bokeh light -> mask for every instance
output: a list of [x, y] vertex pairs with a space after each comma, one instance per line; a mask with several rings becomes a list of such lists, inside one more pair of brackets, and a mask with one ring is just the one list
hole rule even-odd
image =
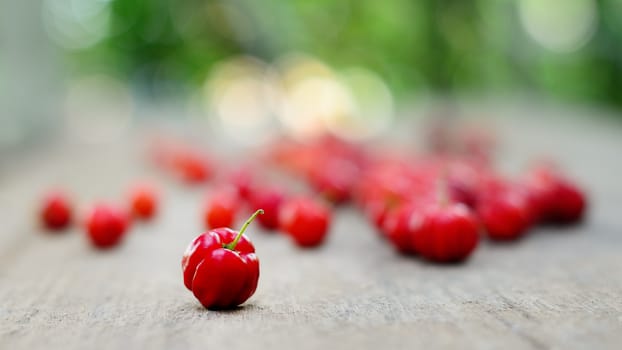
[[284, 57], [279, 63], [284, 89], [279, 118], [285, 130], [298, 137], [309, 138], [324, 133], [327, 129], [326, 121], [337, 118], [341, 115], [350, 114], [354, 111], [354, 102], [346, 86], [341, 83], [331, 68], [316, 59], [299, 54], [292, 54]]
[[360, 140], [370, 138], [381, 134], [386, 131], [391, 125], [394, 114], [393, 97], [391, 92], [387, 85], [378, 74], [368, 69], [358, 67], [345, 70], [340, 73], [340, 80], [347, 86], [354, 101], [354, 111], [349, 114], [342, 114], [335, 119], [328, 119], [328, 128], [338, 135], [348, 139]]
[[110, 15], [109, 0], [45, 0], [43, 8], [43, 17], [45, 26], [50, 37], [59, 45], [67, 49], [82, 49], [90, 47], [94, 45], [104, 38], [109, 33]]
[[204, 86], [205, 106], [208, 113], [213, 113], [227, 135], [245, 144], [252, 144], [264, 141], [274, 134], [274, 118], [275, 110], [278, 99], [278, 90], [276, 86], [276, 80], [268, 65], [252, 57], [244, 56], [242, 57], [235, 57], [216, 66], [206, 81]]
[[559, 52], [569, 52], [577, 50], [587, 43], [594, 34], [597, 22], [596, 3], [592, 0], [550, 0], [546, 1], [534, 0], [521, 0], [519, 4], [521, 22], [529, 35], [540, 45], [552, 51]]

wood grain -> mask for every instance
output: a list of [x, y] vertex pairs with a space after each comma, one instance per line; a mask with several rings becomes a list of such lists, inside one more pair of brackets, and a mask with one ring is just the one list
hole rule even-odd
[[[121, 248], [102, 253], [90, 249], [79, 227], [60, 235], [46, 235], [34, 224], [32, 206], [42, 191], [55, 182], [72, 188], [82, 206], [98, 198], [122, 199], [123, 190], [135, 177], [156, 176], [141, 161], [130, 138], [104, 146], [84, 146], [70, 140], [39, 150], [4, 159], [0, 182], [0, 349], [83, 349], [88, 348], [203, 349], [260, 348], [307, 349], [328, 348], [351, 349], [475, 348], [482, 349], [607, 349], [622, 349], [622, 227], [620, 218], [622, 159], [622, 126], [615, 120], [553, 116], [546, 119], [512, 115], [520, 112], [510, 110], [496, 123], [503, 140], [503, 168], [515, 170], [545, 148], [591, 191], [590, 218], [581, 226], [566, 229], [538, 228], [523, 240], [512, 244], [483, 243], [472, 259], [463, 265], [440, 266], [398, 256], [379, 238], [354, 209], [340, 209], [328, 243], [317, 251], [298, 251], [283, 236], [251, 230], [261, 262], [260, 288], [245, 306], [229, 312], [206, 312], [182, 285], [180, 259], [187, 243], [202, 230], [197, 212], [205, 191], [185, 188], [167, 179], [156, 177], [163, 185], [165, 206], [156, 222], [136, 225]], [[407, 133], [395, 137], [407, 139]]]

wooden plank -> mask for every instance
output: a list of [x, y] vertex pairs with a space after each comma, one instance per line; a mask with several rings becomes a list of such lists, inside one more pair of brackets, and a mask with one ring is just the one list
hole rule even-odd
[[0, 199], [2, 226], [0, 233], [0, 349], [167, 348], [254, 348], [315, 349], [322, 347], [346, 349], [409, 348], [580, 348], [619, 349], [622, 345], [622, 227], [618, 213], [622, 194], [619, 177], [622, 172], [622, 126], [613, 121], [513, 118], [497, 120], [504, 144], [504, 167], [515, 168], [545, 147], [591, 190], [591, 215], [584, 225], [567, 229], [536, 229], [524, 240], [511, 244], [484, 243], [466, 265], [439, 266], [395, 255], [353, 209], [340, 209], [328, 243], [317, 251], [298, 251], [283, 236], [251, 230], [262, 265], [259, 290], [244, 307], [228, 312], [205, 311], [181, 283], [180, 259], [187, 243], [202, 230], [197, 212], [205, 191], [188, 189], [163, 178], [165, 207], [155, 223], [135, 226], [120, 249], [99, 253], [89, 247], [80, 227], [58, 237], [41, 233], [32, 220], [32, 206], [40, 192], [52, 183], [69, 184], [84, 205], [97, 198], [119, 199], [130, 180], [150, 174], [133, 152], [135, 144], [127, 140], [103, 147], [79, 147], [69, 142], [11, 161], [11, 166], [2, 176]]

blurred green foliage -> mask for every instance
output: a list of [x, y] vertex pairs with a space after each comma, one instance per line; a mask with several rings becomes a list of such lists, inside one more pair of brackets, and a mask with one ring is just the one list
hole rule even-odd
[[[593, 17], [577, 17], [577, 21], [592, 20], [588, 38], [573, 50], [553, 50], [540, 42], [525, 29], [525, 19], [521, 14], [521, 1], [503, 0], [340, 0], [180, 0], [108, 0], [109, 26], [106, 36], [94, 45], [70, 52], [77, 72], [105, 71], [129, 80], [154, 93], [182, 92], [201, 83], [214, 63], [236, 54], [250, 54], [270, 62], [287, 52], [298, 51], [310, 54], [339, 69], [351, 66], [363, 66], [378, 72], [398, 96], [411, 96], [418, 93], [466, 94], [489, 93], [511, 94], [518, 91], [555, 97], [562, 100], [622, 105], [622, 7], [619, 0], [576, 0], [596, 9]], [[566, 1], [542, 1], [550, 12], [541, 12], [554, 21], [566, 11]]]

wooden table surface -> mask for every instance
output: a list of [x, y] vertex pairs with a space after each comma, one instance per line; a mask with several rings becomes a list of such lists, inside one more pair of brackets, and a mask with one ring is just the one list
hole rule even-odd
[[[502, 167], [515, 170], [542, 151], [557, 158], [590, 192], [589, 219], [581, 226], [562, 229], [537, 228], [521, 241], [507, 245], [483, 242], [471, 259], [463, 265], [440, 266], [398, 256], [382, 242], [354, 209], [339, 209], [328, 242], [320, 250], [298, 251], [282, 236], [261, 232], [255, 225], [251, 230], [261, 262], [261, 277], [258, 291], [242, 308], [224, 313], [204, 310], [182, 284], [180, 258], [188, 242], [201, 231], [198, 207], [206, 191], [190, 189], [151, 173], [135, 150], [138, 142], [129, 137], [107, 145], [87, 146], [69, 137], [58, 143], [2, 156], [0, 181], [0, 349], [137, 349], [216, 349], [249, 348], [316, 349], [321, 347], [345, 349], [481, 348], [496, 349], [581, 349], [622, 349], [622, 122], [601, 117], [575, 117], [561, 113], [545, 118], [531, 112], [528, 118], [515, 109], [495, 122], [501, 138]], [[157, 179], [164, 187], [162, 215], [153, 223], [136, 225], [120, 248], [105, 252], [91, 250], [80, 227], [60, 235], [47, 235], [38, 228], [32, 214], [39, 195], [53, 183], [72, 189], [82, 208], [98, 198], [117, 200], [133, 179], [146, 176]], [[553, 114], [545, 108], [540, 115]]]

